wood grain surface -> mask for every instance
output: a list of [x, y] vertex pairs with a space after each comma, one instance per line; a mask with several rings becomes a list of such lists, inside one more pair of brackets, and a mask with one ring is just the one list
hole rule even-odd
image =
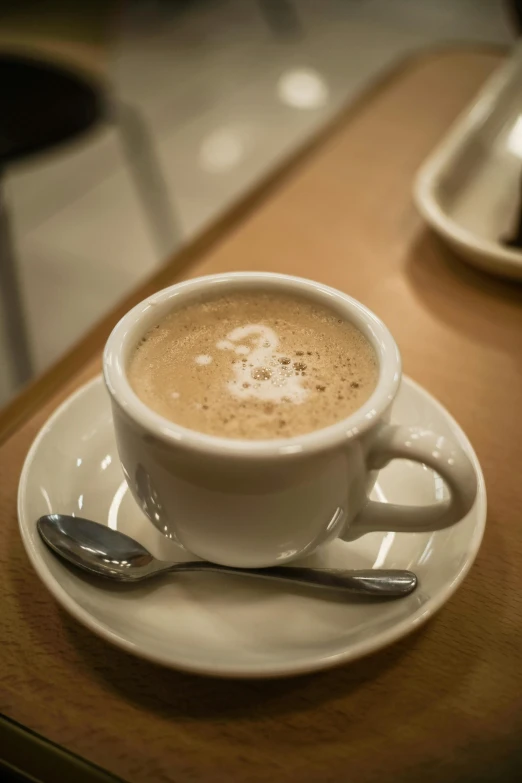
[[500, 60], [498, 53], [455, 49], [417, 58], [350, 113], [233, 228], [193, 261], [189, 275], [237, 269], [273, 270], [312, 277], [344, 290], [367, 304], [389, 324], [403, 352], [405, 371], [439, 397], [465, 428], [483, 465], [489, 497], [488, 526], [479, 558], [463, 586], [434, 620], [410, 638], [356, 664], [317, 675], [282, 681], [233, 682], [199, 678], [155, 667], [110, 647], [71, 620], [45, 591], [28, 564], [18, 534], [16, 518], [17, 479], [30, 443], [47, 416], [72, 389], [99, 369], [99, 355], [67, 382], [0, 448], [0, 588], [0, 708], [8, 716], [133, 783], [254, 783], [270, 780], [286, 783], [383, 783], [515, 781], [522, 777], [522, 536], [520, 467], [522, 463], [522, 288], [473, 271], [454, 258], [423, 225], [411, 202], [411, 185], [415, 170]]

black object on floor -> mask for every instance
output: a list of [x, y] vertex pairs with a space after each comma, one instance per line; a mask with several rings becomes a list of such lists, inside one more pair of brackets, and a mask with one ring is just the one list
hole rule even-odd
[[0, 57], [0, 315], [2, 321], [2, 330], [8, 341], [10, 370], [14, 380], [19, 383], [27, 382], [32, 374], [32, 361], [18, 270], [13, 251], [6, 205], [3, 197], [1, 178], [8, 165], [76, 138], [98, 123], [104, 112], [103, 93], [85, 78], [58, 65], [24, 56], [2, 53]]
[[159, 258], [173, 251], [181, 242], [181, 231], [169, 202], [168, 191], [147, 125], [138, 110], [117, 100], [107, 90], [103, 82], [90, 78], [81, 71], [44, 59], [0, 52], [0, 333], [5, 336], [8, 350], [6, 370], [16, 384], [23, 384], [32, 377], [31, 352], [18, 269], [11, 239], [8, 210], [2, 191], [2, 177], [8, 165], [74, 140], [104, 123], [114, 123], [118, 128], [125, 157], [151, 227]]
[[0, 57], [0, 169], [7, 164], [73, 139], [88, 130], [99, 121], [104, 112], [102, 93], [84, 77], [55, 64], [36, 59], [3, 53]]

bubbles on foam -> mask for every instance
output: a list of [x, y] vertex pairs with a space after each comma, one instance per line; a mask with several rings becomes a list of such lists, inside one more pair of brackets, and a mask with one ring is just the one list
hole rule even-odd
[[251, 371], [251, 375], [254, 380], [261, 381], [270, 380], [272, 377], [272, 372], [269, 368], [263, 367], [256, 367]]
[[[279, 339], [275, 331], [266, 325], [258, 324], [250, 324], [233, 329], [225, 339], [216, 343], [218, 349], [234, 350], [236, 354], [248, 355], [249, 362], [232, 361], [233, 378], [227, 384], [230, 393], [240, 399], [254, 398], [261, 401], [274, 402], [286, 401], [300, 404], [308, 397], [309, 391], [302, 385], [301, 374], [297, 375], [286, 356], [278, 351]], [[234, 344], [249, 338], [253, 341], [252, 347]]]
[[172, 391], [170, 395], [171, 399], [179, 399], [180, 396], [179, 392], [175, 391]]
[[200, 354], [202, 355], [198, 355], [195, 359], [195, 362], [200, 365], [207, 365], [211, 363], [213, 361], [212, 356], [205, 354]]

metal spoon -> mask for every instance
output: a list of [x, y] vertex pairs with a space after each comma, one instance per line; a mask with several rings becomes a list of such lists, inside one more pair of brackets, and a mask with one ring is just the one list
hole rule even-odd
[[166, 572], [206, 571], [262, 578], [346, 591], [352, 594], [380, 597], [399, 597], [409, 595], [417, 587], [417, 578], [412, 572], [404, 570], [354, 570], [316, 569], [301, 567], [277, 567], [252, 569], [234, 568], [205, 561], [181, 562], [167, 562], [156, 559], [139, 543], [122, 533], [87, 519], [57, 514], [40, 517], [37, 523], [39, 534], [48, 547], [62, 558], [85, 571], [120, 582], [137, 582]]

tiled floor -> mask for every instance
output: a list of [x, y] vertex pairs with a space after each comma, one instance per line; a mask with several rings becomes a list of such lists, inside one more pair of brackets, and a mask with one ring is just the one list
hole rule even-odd
[[[144, 1], [130, 5], [111, 71], [117, 99], [138, 108], [149, 125], [167, 184], [169, 201], [177, 222], [170, 236], [155, 236], [147, 220], [123, 152], [121, 132], [112, 126], [81, 144], [11, 172], [7, 185], [37, 370], [41, 372], [127, 292], [159, 265], [176, 243], [194, 235], [268, 169], [274, 165], [383, 70], [406, 53], [438, 42], [461, 41], [510, 42], [511, 36], [502, 2], [487, 0], [293, 0], [297, 28], [286, 33], [273, 28], [262, 14], [263, 0], [203, 0], [181, 3]], [[6, 376], [0, 400], [13, 393]]]

